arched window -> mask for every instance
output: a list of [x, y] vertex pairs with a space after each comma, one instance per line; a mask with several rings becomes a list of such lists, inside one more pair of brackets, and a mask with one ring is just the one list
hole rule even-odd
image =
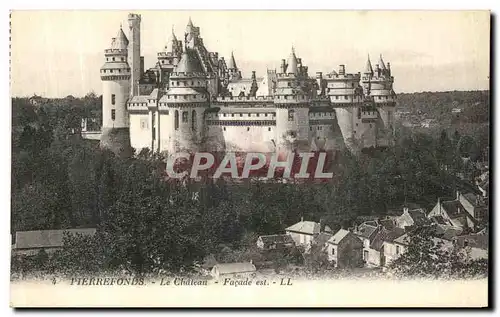
[[187, 111], [183, 111], [182, 116], [182, 121], [183, 123], [187, 123], [188, 121], [188, 113]]
[[179, 114], [178, 110], [175, 111], [174, 122], [175, 120], [174, 124], [175, 130], [178, 130], [179, 128]]
[[295, 110], [292, 109], [288, 110], [288, 121], [294, 121], [294, 111]]
[[192, 130], [195, 131], [196, 131], [196, 112], [194, 109], [192, 112]]

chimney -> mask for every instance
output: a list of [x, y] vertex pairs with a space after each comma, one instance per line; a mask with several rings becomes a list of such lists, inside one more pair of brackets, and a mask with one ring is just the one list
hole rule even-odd
[[408, 207], [405, 206], [403, 209], [404, 214], [407, 214], [409, 210]]
[[319, 221], [320, 228], [320, 232], [323, 232], [325, 227], [324, 221], [321, 217]]
[[303, 216], [301, 216], [301, 222], [305, 221], [304, 220]]
[[456, 193], [456, 200], [459, 200], [460, 196], [460, 191], [457, 190]]
[[339, 65], [339, 75], [345, 75], [345, 65]]
[[251, 263], [249, 264], [253, 264], [253, 260], [251, 258], [249, 262]]

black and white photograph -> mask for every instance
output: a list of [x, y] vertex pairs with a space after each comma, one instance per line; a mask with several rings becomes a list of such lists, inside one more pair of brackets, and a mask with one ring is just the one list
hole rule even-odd
[[490, 66], [491, 11], [295, 11], [99, 10], [87, 11], [13, 10], [10, 14], [10, 160], [10, 304], [16, 307], [488, 307], [490, 216], [491, 125]]

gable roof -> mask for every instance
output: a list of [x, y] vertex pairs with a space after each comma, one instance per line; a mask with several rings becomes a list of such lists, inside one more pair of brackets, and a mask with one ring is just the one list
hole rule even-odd
[[80, 234], [85, 235], [94, 235], [97, 229], [93, 228], [87, 228], [85, 229], [74, 229], [52, 230], [26, 231], [16, 232], [16, 239], [15, 248], [18, 249], [44, 248], [57, 247], [63, 247], [63, 241], [64, 233], [67, 232], [72, 235]]
[[457, 200], [452, 200], [454, 201], [445, 201], [441, 202], [441, 206], [446, 212], [450, 218], [454, 218], [459, 216], [465, 211], [461, 203]]
[[290, 231], [312, 235], [321, 233], [320, 232], [320, 224], [315, 222], [309, 221], [301, 221], [285, 229], [286, 231]]
[[255, 272], [256, 268], [252, 263], [248, 262], [242, 262], [238, 263], [219, 263], [213, 266], [218, 270], [220, 274], [242, 273], [249, 272]]
[[335, 244], [335, 245], [340, 243], [350, 232], [344, 229], [340, 229], [340, 230], [328, 240], [328, 243]]
[[374, 222], [365, 222], [357, 227], [354, 233], [357, 235], [371, 240], [375, 235], [377, 230], [377, 226], [376, 225], [374, 226], [368, 223], [373, 223], [377, 224]]
[[370, 245], [370, 249], [371, 248], [375, 250], [380, 251], [382, 247], [384, 242], [391, 242], [405, 234], [405, 233], [404, 229], [398, 228], [394, 228], [393, 230], [381, 229], [376, 235]]

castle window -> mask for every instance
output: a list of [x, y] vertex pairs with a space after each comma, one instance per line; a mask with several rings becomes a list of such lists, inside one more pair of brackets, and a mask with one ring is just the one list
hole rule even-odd
[[183, 123], [187, 123], [188, 121], [188, 113], [187, 111], [183, 111], [182, 114], [182, 121]]
[[231, 114], [231, 117], [234, 117], [234, 114]]
[[240, 117], [243, 117], [243, 115], [244, 114], [240, 113]]
[[335, 96], [335, 99], [338, 100], [339, 98], [339, 96]]
[[258, 113], [255, 115], [258, 117], [261, 115]]
[[113, 63], [115, 60], [114, 56], [112, 59]]
[[192, 130], [195, 131], [196, 131], [196, 112], [194, 109], [192, 112]]
[[111, 119], [114, 121], [116, 117], [116, 110], [115, 109], [111, 109]]
[[164, 62], [166, 61], [162, 60], [162, 64], [166, 63]]
[[121, 61], [124, 61], [125, 60], [124, 57], [121, 57]]
[[265, 113], [265, 117], [268, 117], [268, 113]]
[[360, 124], [356, 123], [356, 127], [357, 126]]
[[178, 130], [179, 128], [179, 115], [178, 110], [175, 111], [174, 122], [174, 126], [175, 130]]
[[114, 105], [115, 105], [116, 99], [116, 98], [115, 94], [112, 94], [111, 97], [111, 104]]
[[250, 127], [247, 127], [247, 131], [250, 131]]
[[345, 100], [348, 100], [348, 96], [344, 96]]
[[312, 131], [312, 126], [310, 126], [310, 131]]
[[118, 69], [118, 72], [121, 73], [121, 69]]
[[288, 121], [294, 121], [294, 111], [295, 110], [292, 109], [288, 110]]
[[318, 132], [319, 130], [319, 125], [317, 128]]
[[400, 247], [398, 246], [396, 246], [396, 254], [399, 255], [400, 251]]
[[271, 131], [271, 127], [268, 127], [268, 131]]
[[146, 118], [142, 118], [140, 122], [140, 126], [142, 130], [147, 129], [148, 127], [148, 120]]
[[369, 127], [372, 128], [372, 124], [369, 124]]
[[174, 99], [177, 99], [177, 95], [174, 95]]
[[113, 70], [111, 68], [110, 73], [113, 73]]
[[226, 127], [223, 127], [223, 131], [226, 131]]
[[224, 112], [223, 117], [226, 117], [226, 113], [225, 114]]
[[355, 86], [355, 85], [356, 84], [352, 83], [352, 88], [356, 87]]
[[184, 99], [187, 99], [187, 95], [184, 95]]

